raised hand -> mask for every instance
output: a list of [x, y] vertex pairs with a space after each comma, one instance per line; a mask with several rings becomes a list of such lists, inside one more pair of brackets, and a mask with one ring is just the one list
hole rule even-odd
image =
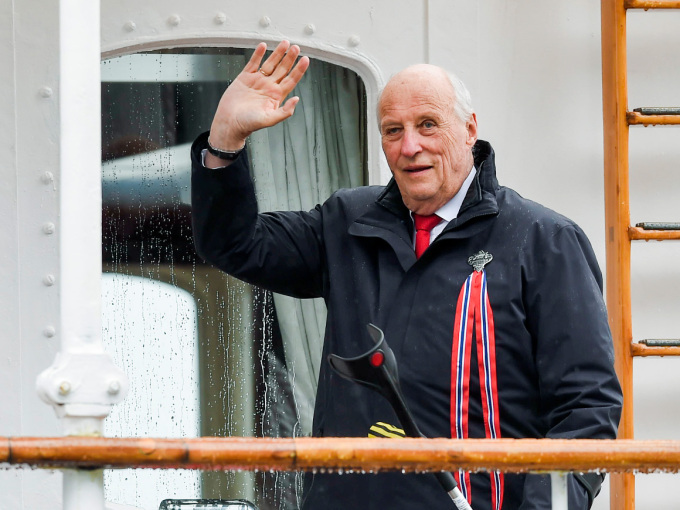
[[267, 48], [266, 43], [259, 43], [250, 60], [239, 75], [225, 91], [220, 101], [211, 126], [210, 139], [211, 146], [224, 150], [235, 150], [243, 147], [248, 136], [254, 131], [275, 125], [292, 115], [299, 98], [293, 96], [283, 103], [284, 100], [301, 79], [309, 65], [309, 57], [303, 57], [296, 61], [301, 49], [296, 45], [291, 46], [288, 41], [282, 41], [267, 59], [261, 64]]

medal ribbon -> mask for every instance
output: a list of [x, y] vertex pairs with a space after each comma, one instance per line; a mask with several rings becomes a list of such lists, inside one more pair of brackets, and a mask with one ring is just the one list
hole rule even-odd
[[[470, 382], [471, 348], [474, 334], [476, 341], [480, 388], [486, 437], [494, 439], [501, 437], [498, 398], [494, 325], [492, 311], [487, 292], [487, 283], [485, 270], [473, 272], [466, 280], [461, 289], [457, 304], [454, 328], [452, 353], [450, 414], [451, 418], [451, 436], [460, 439], [468, 438], [468, 421]], [[490, 473], [491, 483], [492, 509], [501, 510], [503, 501], [504, 483], [503, 473], [496, 471]], [[469, 472], [459, 470], [455, 477], [463, 494], [470, 504], [472, 498]]]

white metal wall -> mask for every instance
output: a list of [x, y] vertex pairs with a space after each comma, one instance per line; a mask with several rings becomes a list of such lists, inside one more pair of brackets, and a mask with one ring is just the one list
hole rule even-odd
[[[35, 389], [37, 375], [52, 363], [59, 344], [58, 328], [59, 302], [57, 193], [59, 181], [58, 162], [58, 43], [58, 4], [29, 0], [17, 2], [3, 0], [0, 4], [0, 66], [2, 78], [0, 82], [0, 196], [2, 252], [0, 266], [0, 316], [2, 320], [0, 331], [0, 430], [2, 435], [59, 435], [61, 428], [52, 410], [38, 399]], [[61, 501], [60, 476], [41, 471], [11, 470], [0, 473], [0, 491], [3, 507], [10, 509], [45, 509]], [[50, 233], [49, 223], [55, 225], [54, 233]]]

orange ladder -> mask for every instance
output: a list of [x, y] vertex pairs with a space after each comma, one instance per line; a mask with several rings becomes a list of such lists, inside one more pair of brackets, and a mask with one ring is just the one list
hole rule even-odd
[[[620, 439], [633, 439], [633, 356], [680, 356], [680, 340], [643, 340], [633, 344], [631, 308], [631, 240], [680, 240], [680, 223], [641, 223], [635, 226], [630, 225], [629, 188], [629, 125], [680, 125], [680, 108], [639, 108], [628, 112], [626, 33], [626, 14], [628, 9], [680, 9], [680, 0], [601, 0], [603, 88], [605, 198], [606, 257], [606, 297], [616, 356], [616, 369], [623, 388], [624, 404], [619, 434]], [[635, 480], [633, 473], [611, 475], [611, 510], [633, 510], [635, 506]]]

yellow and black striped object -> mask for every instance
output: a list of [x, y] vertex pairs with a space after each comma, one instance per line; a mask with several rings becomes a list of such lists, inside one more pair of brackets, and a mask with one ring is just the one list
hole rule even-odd
[[368, 438], [402, 438], [406, 437], [403, 429], [397, 427], [384, 422], [378, 422], [370, 427], [368, 434]]

